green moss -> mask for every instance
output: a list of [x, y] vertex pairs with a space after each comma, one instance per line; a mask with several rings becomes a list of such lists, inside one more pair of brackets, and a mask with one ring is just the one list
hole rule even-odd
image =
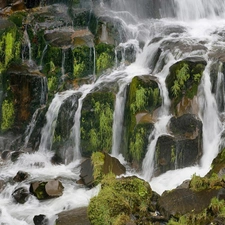
[[141, 77], [134, 77], [131, 82], [127, 92], [127, 99], [125, 107], [125, 115], [126, 115], [124, 119], [125, 123], [125, 146], [127, 146], [127, 152], [124, 154], [127, 160], [135, 160], [140, 162], [144, 155], [146, 151], [148, 139], [148, 135], [151, 127], [148, 122], [142, 125], [137, 124], [136, 119], [136, 114], [145, 112], [151, 114], [155, 109], [161, 105], [161, 100], [160, 93], [157, 82], [148, 79], [144, 76]]
[[111, 175], [107, 175], [102, 182], [102, 187], [97, 197], [92, 198], [88, 207], [88, 216], [91, 224], [96, 225], [103, 225], [107, 224], [114, 225], [123, 224], [122, 221], [127, 221], [130, 215], [133, 214], [137, 216], [141, 221], [143, 217], [147, 215], [147, 208], [150, 203], [151, 193], [152, 195], [151, 189], [148, 183], [136, 177], [129, 177], [117, 179]]
[[3, 131], [7, 130], [12, 127], [13, 123], [14, 125], [15, 113], [14, 106], [13, 102], [7, 101], [9, 100], [4, 100], [2, 104], [2, 113], [1, 130]]
[[113, 122], [114, 100], [115, 97], [113, 93], [96, 92], [91, 94], [87, 96], [83, 103], [81, 118], [81, 146], [84, 156], [90, 156], [92, 152], [99, 151], [103, 151], [110, 152], [112, 145], [112, 128]]
[[114, 46], [108, 44], [102, 43], [101, 43], [96, 46], [96, 64], [97, 74], [99, 74], [106, 70], [106, 69], [111, 68], [114, 66], [114, 61], [115, 57]]
[[103, 153], [99, 152], [93, 152], [91, 158], [94, 170], [93, 175], [94, 176], [95, 184], [101, 183], [99, 182], [102, 180], [103, 176], [102, 172], [102, 168], [104, 164], [104, 159], [105, 157]]
[[185, 61], [180, 61], [173, 65], [170, 69], [170, 74], [167, 76], [166, 81], [167, 87], [169, 92], [169, 96], [172, 100], [172, 105], [176, 108], [177, 105], [185, 95], [187, 97], [192, 100], [196, 94], [197, 94], [198, 86], [201, 80], [202, 75], [205, 67], [205, 63], [203, 62], [195, 63], [197, 62], [192, 62], [184, 60]]
[[94, 65], [94, 57], [93, 50], [86, 46], [81, 46], [73, 49], [73, 60], [74, 58], [73, 66], [73, 78], [80, 78], [84, 77], [93, 73]]
[[24, 18], [28, 15], [27, 14], [26, 12], [16, 12], [11, 15], [10, 16], [8, 19], [13, 22], [16, 26], [21, 28], [22, 27]]
[[206, 189], [210, 189], [221, 188], [223, 185], [222, 178], [218, 177], [218, 175], [216, 174], [212, 174], [211, 177], [206, 177], [208, 176], [202, 177], [198, 176], [194, 174], [192, 177], [190, 184], [190, 188], [195, 191], [201, 191]]

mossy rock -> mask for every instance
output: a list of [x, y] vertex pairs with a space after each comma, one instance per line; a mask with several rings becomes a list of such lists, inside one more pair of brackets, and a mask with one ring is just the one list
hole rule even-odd
[[115, 47], [116, 46], [103, 43], [99, 43], [99, 44], [95, 46], [96, 54], [96, 72], [97, 74], [101, 74], [104, 71], [108, 69], [113, 67], [114, 66], [115, 58]]
[[102, 92], [98, 91], [100, 92], [96, 92], [88, 94], [84, 100], [83, 103], [81, 115], [81, 152], [83, 156], [91, 156], [92, 152], [99, 151], [111, 152], [112, 142], [112, 137], [113, 131], [112, 133], [113, 117], [114, 107], [115, 95], [110, 92]]
[[206, 63], [203, 59], [199, 58], [188, 58], [183, 60], [176, 63], [170, 67], [170, 73], [167, 77], [166, 80], [166, 84], [169, 92], [169, 96], [172, 101], [172, 107], [176, 114], [176, 107], [183, 97], [185, 96], [191, 99], [197, 94], [198, 86], [200, 83], [203, 72], [205, 68]]
[[124, 120], [124, 124], [125, 124], [123, 149], [125, 149], [124, 156], [131, 161], [136, 160], [139, 162], [143, 159], [144, 153], [145, 155], [148, 140], [148, 136], [152, 128], [153, 120], [142, 120], [141, 122], [135, 117], [141, 113], [148, 114], [150, 118], [153, 113], [161, 104], [160, 90], [157, 83], [154, 79], [149, 76], [140, 76], [138, 77], [134, 77], [131, 82], [128, 88], [127, 93], [127, 98], [125, 106]]
[[149, 183], [134, 176], [132, 177], [123, 177], [117, 179], [111, 175], [108, 175], [102, 182], [102, 186], [100, 191], [98, 195], [91, 199], [88, 208], [88, 217], [92, 225], [110, 225], [123, 224], [120, 222], [125, 219], [124, 223], [130, 221], [130, 215], [135, 215], [137, 224], [146, 216], [148, 212], [148, 208], [150, 204], [150, 200], [152, 193]]

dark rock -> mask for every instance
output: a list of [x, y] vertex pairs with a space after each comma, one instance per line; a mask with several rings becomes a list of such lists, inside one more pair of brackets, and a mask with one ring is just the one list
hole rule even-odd
[[8, 150], [6, 150], [2, 152], [1, 157], [3, 160], [6, 160], [10, 158], [11, 154], [12, 153]]
[[53, 154], [55, 155], [51, 158], [51, 163], [55, 165], [62, 164], [63, 163], [63, 159], [61, 158], [62, 157], [57, 154]]
[[185, 114], [179, 117], [172, 117], [170, 120], [169, 127], [175, 136], [176, 135], [181, 138], [185, 138], [194, 139], [200, 134], [201, 134], [202, 128], [202, 123], [195, 115], [191, 114]]
[[[126, 171], [125, 167], [121, 164], [117, 158], [113, 157], [106, 153], [104, 153], [104, 163], [102, 167], [101, 168], [101, 174], [107, 174], [111, 172], [115, 174], [116, 175], [120, 175], [125, 173]], [[91, 159], [86, 159], [85, 161], [81, 163], [80, 175], [81, 179], [86, 186], [90, 186], [94, 185], [94, 182], [95, 180], [93, 175], [94, 169]], [[82, 183], [80, 180], [79, 183]]]
[[17, 202], [21, 204], [23, 204], [28, 200], [29, 196], [29, 192], [25, 187], [21, 187], [17, 189], [12, 193], [13, 198], [17, 201], [15, 202]]
[[85, 161], [81, 163], [80, 175], [81, 179], [85, 185], [90, 186], [92, 185], [94, 181], [93, 170], [93, 166], [91, 160], [92, 159], [86, 159]]
[[21, 151], [16, 151], [12, 153], [11, 156], [11, 160], [12, 162], [16, 162], [21, 154], [25, 153]]
[[49, 223], [49, 222], [46, 216], [42, 214], [34, 216], [33, 221], [35, 225], [48, 225]]
[[0, 9], [6, 7], [7, 5], [7, 0], [0, 0]]
[[27, 179], [29, 175], [27, 172], [22, 171], [18, 171], [17, 175], [12, 179], [16, 182], [20, 182], [23, 181]]
[[219, 190], [214, 189], [195, 192], [189, 189], [184, 188], [186, 189], [175, 189], [172, 191], [168, 192], [164, 192], [158, 202], [160, 210], [161, 213], [168, 219], [172, 216], [176, 217], [191, 212], [199, 213], [203, 210], [208, 207], [212, 198], [217, 196]]
[[87, 216], [87, 208], [85, 207], [81, 208], [77, 208], [72, 210], [62, 212], [58, 214], [58, 219], [56, 220], [56, 224], [59, 225], [75, 225], [73, 224], [80, 225], [89, 225], [91, 224]]

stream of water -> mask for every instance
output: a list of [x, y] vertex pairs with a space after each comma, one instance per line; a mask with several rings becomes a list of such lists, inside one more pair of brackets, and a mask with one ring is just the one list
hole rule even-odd
[[[55, 215], [61, 211], [88, 205], [89, 199], [98, 193], [99, 187], [89, 190], [82, 188], [75, 182], [79, 177], [79, 164], [81, 159], [80, 150], [80, 122], [82, 103], [87, 94], [103, 82], [117, 81], [119, 88], [116, 98], [113, 127], [113, 140], [112, 155], [119, 158], [122, 127], [126, 97], [126, 87], [131, 81], [134, 76], [146, 74], [150, 74], [158, 79], [161, 96], [163, 100], [153, 131], [150, 135], [148, 149], [143, 162], [142, 171], [136, 175], [150, 182], [152, 189], [160, 194], [165, 190], [174, 188], [185, 180], [190, 178], [194, 173], [202, 175], [208, 172], [212, 160], [219, 153], [220, 136], [223, 130], [223, 124], [219, 118], [224, 111], [218, 112], [217, 102], [224, 102], [224, 96], [212, 93], [212, 85], [210, 79], [210, 67], [213, 61], [209, 59], [209, 52], [216, 48], [223, 48], [223, 39], [221, 34], [225, 27], [225, 2], [221, 0], [170, 0], [170, 5], [167, 12], [165, 4], [160, 11], [161, 18], [148, 18], [142, 19], [137, 17], [143, 10], [141, 5], [136, 4], [134, 10], [128, 0], [114, 1], [110, 9], [102, 0], [100, 5], [102, 16], [106, 15], [120, 21], [127, 36], [127, 41], [118, 45], [122, 49], [132, 45], [136, 53], [136, 61], [127, 67], [123, 62], [110, 74], [104, 74], [97, 80], [91, 84], [85, 85], [78, 90], [71, 90], [56, 94], [46, 113], [46, 123], [43, 129], [39, 151], [32, 154], [23, 154], [16, 163], [1, 162], [0, 167], [0, 178], [6, 180], [13, 178], [20, 169], [30, 174], [29, 181], [53, 179], [60, 177], [65, 188], [62, 197], [40, 202], [32, 195], [25, 204], [16, 204], [10, 194], [20, 186], [28, 186], [26, 182], [19, 184], [8, 184], [0, 194], [0, 224], [11, 225], [31, 225], [34, 215], [44, 214], [54, 223]], [[207, 63], [198, 91], [199, 116], [203, 124], [203, 155], [200, 165], [169, 171], [158, 177], [152, 177], [154, 166], [154, 153], [157, 140], [162, 134], [167, 134], [167, 124], [171, 116], [169, 111], [170, 101], [165, 83], [166, 77], [169, 73], [169, 67], [178, 61], [187, 57], [198, 57], [204, 58]], [[51, 165], [50, 160], [54, 153], [50, 152], [59, 110], [63, 102], [73, 94], [81, 93], [74, 119], [74, 125], [71, 131], [71, 136], [74, 140], [73, 153], [74, 159], [69, 165]], [[164, 49], [157, 62], [153, 64], [158, 47]], [[36, 114], [34, 114], [32, 121], [28, 128], [27, 133], [28, 138], [33, 127]], [[102, 38], [108, 38], [104, 28]], [[220, 82], [225, 78], [220, 70]], [[144, 42], [143, 49], [139, 47], [139, 42]], [[178, 43], [171, 47], [165, 44]], [[64, 60], [61, 67], [64, 74]], [[147, 1], [141, 0], [144, 5]], [[162, 69], [162, 61], [165, 64]], [[25, 43], [29, 46], [29, 41]], [[192, 48], [189, 46], [198, 46]], [[29, 56], [31, 51], [29, 47]]]

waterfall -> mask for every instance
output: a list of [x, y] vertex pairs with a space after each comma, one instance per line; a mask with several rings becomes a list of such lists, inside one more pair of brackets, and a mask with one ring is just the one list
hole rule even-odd
[[91, 90], [91, 86], [90, 85], [86, 85], [82, 87], [83, 91], [82, 96], [79, 98], [78, 103], [78, 107], [75, 114], [74, 119], [74, 124], [71, 130], [71, 139], [75, 140], [74, 141], [73, 146], [73, 150], [74, 154], [73, 156], [74, 160], [79, 159], [81, 157], [80, 150], [80, 120], [81, 116], [82, 104], [84, 99], [90, 91]]
[[115, 111], [114, 109], [113, 120], [113, 137], [112, 154], [113, 156], [118, 157], [119, 153], [122, 135], [123, 124], [124, 112], [126, 96], [126, 83], [124, 83], [120, 85], [120, 88], [116, 96]]
[[61, 93], [57, 93], [51, 103], [46, 114], [46, 123], [42, 130], [42, 134], [40, 143], [39, 147], [39, 151], [44, 151], [51, 150], [52, 144], [53, 139], [56, 125], [56, 121], [58, 116], [59, 110], [64, 100], [69, 97], [73, 94], [77, 92], [76, 91], [71, 90]]
[[39, 70], [42, 70], [43, 59], [47, 51], [48, 45], [46, 44], [43, 50], [41, 57], [39, 66]]
[[32, 60], [32, 53], [31, 44], [28, 33], [27, 32], [27, 26], [25, 26], [23, 37], [24, 44], [23, 49], [22, 55], [22, 59], [24, 62], [26, 58], [25, 54], [27, 50], [25, 49], [28, 48], [28, 61], [29, 65], [31, 64]]
[[198, 96], [200, 108], [200, 117], [202, 118], [203, 126], [203, 156], [201, 160], [201, 166], [204, 168], [209, 169], [212, 161], [216, 156], [217, 155], [219, 150], [218, 147], [220, 139], [220, 135], [222, 131], [222, 125], [219, 118], [219, 114], [217, 109], [217, 105], [215, 100], [215, 96], [212, 94], [212, 90], [210, 78], [210, 67], [211, 63], [209, 62], [204, 72], [201, 85], [199, 87], [199, 92]]

